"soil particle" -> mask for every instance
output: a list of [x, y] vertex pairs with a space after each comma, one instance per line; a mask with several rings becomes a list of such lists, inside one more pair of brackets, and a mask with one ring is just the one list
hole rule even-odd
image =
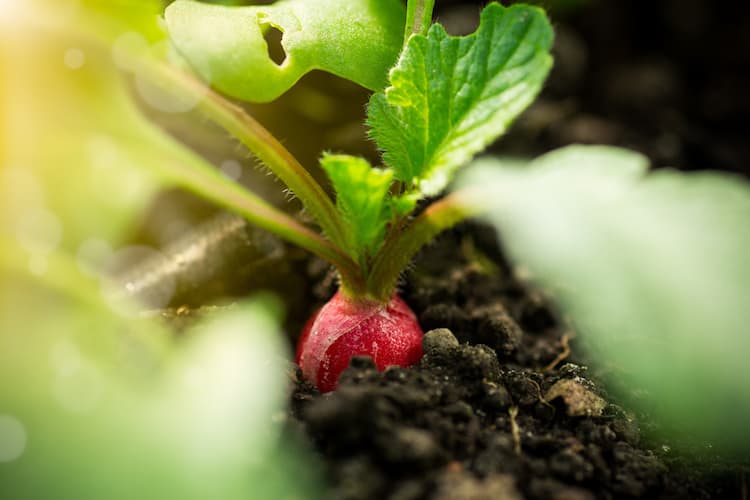
[[485, 478], [479, 479], [463, 471], [447, 472], [440, 480], [434, 496], [435, 500], [484, 500], [489, 499], [522, 500], [523, 498], [516, 488], [514, 477], [504, 474], [495, 474]]
[[425, 333], [422, 342], [425, 359], [433, 359], [437, 360], [443, 356], [447, 356], [455, 349], [459, 347], [459, 343], [451, 331], [446, 328], [438, 328], [440, 329], [431, 330]]
[[568, 416], [574, 417], [581, 416], [601, 416], [603, 411], [607, 405], [606, 401], [587, 388], [581, 379], [561, 379], [550, 387], [545, 394], [544, 398], [547, 402], [551, 402], [560, 397], [564, 402]]

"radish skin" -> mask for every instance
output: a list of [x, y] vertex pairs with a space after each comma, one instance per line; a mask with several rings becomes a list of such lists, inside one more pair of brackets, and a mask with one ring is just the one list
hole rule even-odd
[[395, 365], [405, 367], [416, 363], [422, 355], [421, 344], [423, 333], [411, 308], [396, 295], [386, 304], [353, 302], [337, 291], [337, 294], [309, 319], [298, 342], [296, 359], [306, 379], [316, 385], [321, 392], [328, 392], [335, 389], [340, 375], [348, 365], [353, 356], [366, 355], [371, 357], [378, 369], [382, 371], [388, 366]]

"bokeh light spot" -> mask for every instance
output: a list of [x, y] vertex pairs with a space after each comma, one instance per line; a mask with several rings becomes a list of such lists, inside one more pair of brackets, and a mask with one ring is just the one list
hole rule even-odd
[[29, 272], [34, 275], [39, 276], [43, 275], [47, 272], [48, 268], [48, 261], [46, 256], [39, 254], [33, 254], [29, 257], [28, 268]]
[[220, 168], [221, 172], [227, 177], [233, 180], [237, 180], [241, 177], [243, 172], [242, 165], [236, 160], [231, 159], [225, 161], [221, 163]]
[[64, 62], [65, 66], [72, 70], [76, 70], [82, 68], [86, 61], [85, 53], [81, 50], [76, 48], [71, 48], [65, 51], [64, 58]]
[[51, 363], [57, 374], [61, 376], [70, 376], [82, 367], [82, 358], [77, 346], [66, 340], [61, 340], [52, 347], [50, 354]]
[[81, 414], [89, 413], [95, 410], [99, 403], [103, 394], [103, 383], [99, 371], [94, 367], [88, 364], [82, 364], [68, 373], [59, 373], [55, 381], [54, 394], [59, 404], [70, 413]]
[[0, 463], [4, 463], [11, 462], [17, 459], [24, 453], [27, 443], [27, 433], [22, 423], [17, 419], [9, 415], [0, 415]]
[[61, 241], [63, 229], [59, 219], [54, 213], [46, 209], [40, 208], [31, 208], [20, 214], [16, 224], [16, 237], [22, 247], [31, 253], [42, 254], [46, 254], [57, 248]]
[[135, 58], [141, 54], [145, 54], [149, 48], [148, 42], [144, 36], [136, 32], [129, 32], [122, 35], [115, 40], [112, 50], [112, 56], [115, 63], [119, 68], [125, 71], [135, 71], [136, 67], [134, 63]]
[[78, 267], [85, 273], [91, 275], [95, 275], [100, 274], [105, 264], [112, 254], [113, 250], [110, 244], [104, 240], [96, 238], [89, 238], [80, 244], [76, 255]]

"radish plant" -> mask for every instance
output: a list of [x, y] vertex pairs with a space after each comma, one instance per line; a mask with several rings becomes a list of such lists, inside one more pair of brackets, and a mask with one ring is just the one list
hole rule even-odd
[[[304, 375], [324, 391], [332, 389], [352, 354], [369, 354], [380, 369], [389, 364], [407, 365], [419, 357], [421, 332], [412, 312], [396, 295], [399, 276], [417, 251], [442, 231], [468, 217], [483, 214], [499, 230], [512, 257], [557, 300], [593, 353], [616, 367], [616, 382], [648, 389], [650, 396], [634, 402], [669, 423], [678, 435], [711, 440], [728, 448], [747, 449], [743, 422], [750, 416], [750, 403], [746, 357], [750, 349], [747, 335], [750, 268], [746, 250], [750, 244], [750, 190], [746, 182], [721, 174], [687, 175], [669, 171], [645, 175], [648, 163], [641, 155], [615, 148], [569, 147], [527, 163], [485, 158], [470, 166], [458, 189], [425, 207], [424, 199], [441, 194], [458, 170], [504, 132], [509, 123], [536, 97], [551, 66], [552, 31], [543, 11], [530, 6], [491, 4], [484, 9], [477, 32], [464, 37], [449, 37], [440, 25], [431, 23], [433, 1], [409, 1], [405, 12], [389, 2], [359, 0], [355, 2], [285, 0], [270, 6], [231, 8], [178, 0], [167, 10], [166, 21], [176, 46], [202, 77], [227, 94], [240, 98], [263, 100], [281, 94], [305, 72], [316, 67], [339, 74], [373, 90], [368, 109], [370, 135], [382, 152], [382, 166], [373, 167], [364, 159], [341, 154], [324, 154], [320, 161], [336, 194], [335, 204], [287, 152], [247, 115], [235, 112], [213, 93], [203, 110], [244, 142], [293, 191], [322, 228], [322, 238], [291, 220], [274, 225], [254, 211], [243, 211], [247, 218], [330, 261], [340, 273], [340, 291], [308, 323], [296, 353]], [[262, 33], [273, 27], [282, 31], [286, 59], [280, 63], [244, 64], [268, 56]], [[328, 7], [334, 36], [308, 36]], [[402, 37], [394, 27], [374, 29], [370, 22], [406, 26]], [[217, 192], [211, 198], [243, 212]], [[345, 73], [338, 64], [349, 59]], [[254, 88], [269, 83], [263, 92]]]
[[[229, 117], [244, 125], [235, 129], [239, 138], [293, 191], [322, 229], [322, 237], [292, 221], [255, 212], [251, 220], [329, 261], [339, 272], [339, 291], [310, 321], [300, 340], [297, 358], [305, 376], [323, 391], [332, 390], [352, 355], [370, 355], [381, 370], [390, 365], [409, 366], [421, 357], [421, 331], [413, 311], [396, 295], [399, 276], [419, 248], [441, 232], [473, 214], [472, 208], [449, 197], [428, 206], [416, 219], [412, 216], [423, 199], [442, 193], [457, 169], [495, 140], [536, 97], [551, 66], [552, 29], [542, 9], [518, 4], [507, 8], [493, 2], [483, 10], [477, 32], [463, 37], [449, 36], [441, 25], [431, 23], [433, 1], [410, 1], [405, 11], [399, 1], [285, 0], [270, 6], [226, 7], [179, 0], [167, 9], [165, 19], [175, 45], [201, 76], [231, 96], [260, 102], [278, 96], [307, 71], [317, 67], [350, 79], [374, 90], [367, 110], [370, 135], [382, 152], [383, 166], [372, 166], [366, 159], [343, 154], [325, 153], [319, 161], [335, 193], [335, 203], [281, 144], [245, 115]], [[286, 57], [280, 65], [269, 57], [263, 30], [280, 29]], [[210, 114], [221, 120], [226, 104], [217, 96]], [[323, 23], [320, 12], [330, 12]]]

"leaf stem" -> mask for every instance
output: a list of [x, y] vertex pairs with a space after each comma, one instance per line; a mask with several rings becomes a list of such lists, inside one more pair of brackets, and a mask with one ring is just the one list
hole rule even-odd
[[412, 34], [426, 34], [432, 22], [432, 16], [435, 0], [408, 0], [404, 39], [404, 47]]
[[198, 101], [197, 109], [208, 118], [223, 128], [240, 141], [298, 197], [312, 216], [320, 225], [325, 235], [337, 246], [345, 248], [344, 224], [331, 199], [309, 173], [287, 149], [266, 129], [244, 110], [210, 89], [189, 75], [166, 65], [153, 61], [144, 62], [141, 58], [138, 70], [140, 75], [147, 78], [155, 84], [174, 92], [182, 93], [184, 97]]
[[376, 256], [370, 271], [367, 286], [369, 293], [379, 301], [388, 301], [395, 292], [399, 276], [414, 256], [423, 246], [431, 241], [441, 232], [470, 217], [475, 215], [481, 211], [477, 204], [471, 202], [473, 197], [469, 188], [455, 192], [432, 204], [421, 214], [403, 231], [391, 232], [383, 246]]
[[224, 177], [208, 164], [194, 154], [186, 152], [179, 163], [162, 165], [164, 172], [177, 184], [241, 215], [253, 224], [310, 251], [334, 265], [340, 273], [343, 292], [352, 295], [363, 294], [365, 290], [365, 281], [361, 270], [351, 257], [344, 252], [343, 222], [330, 199], [320, 186], [289, 152], [264, 128], [243, 110], [231, 103], [188, 75], [157, 61], [140, 58], [137, 74], [154, 84], [191, 99], [198, 100], [198, 109], [241, 141], [293, 191], [319, 223], [330, 242], [238, 184]]
[[311, 252], [335, 266], [341, 275], [342, 286], [347, 292], [355, 294], [364, 289], [364, 279], [358, 265], [328, 240], [301, 224], [293, 218], [233, 181], [225, 177], [198, 157], [186, 152], [179, 163], [167, 163], [163, 165], [163, 172], [175, 183], [215, 203], [239, 214], [251, 223]]

